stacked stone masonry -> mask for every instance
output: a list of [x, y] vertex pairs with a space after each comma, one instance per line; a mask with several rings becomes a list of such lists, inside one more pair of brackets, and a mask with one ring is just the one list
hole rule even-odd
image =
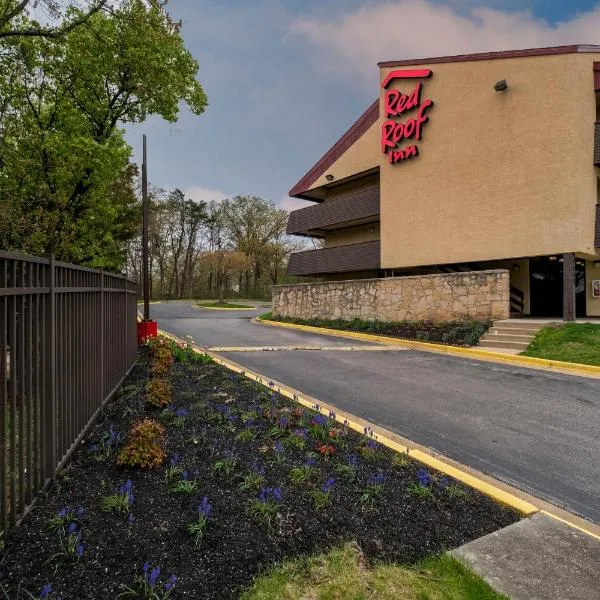
[[445, 274], [324, 282], [273, 286], [273, 315], [305, 319], [353, 319], [391, 321], [419, 321], [442, 322], [465, 319], [485, 321], [510, 318], [509, 273], [506, 269]]

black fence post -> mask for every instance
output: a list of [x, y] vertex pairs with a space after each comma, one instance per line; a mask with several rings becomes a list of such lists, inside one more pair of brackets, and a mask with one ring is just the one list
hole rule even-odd
[[57, 463], [56, 451], [57, 447], [57, 434], [56, 377], [56, 308], [55, 285], [55, 272], [54, 255], [50, 255], [48, 261], [48, 300], [46, 304], [45, 325], [46, 329], [44, 354], [46, 363], [44, 399], [43, 420], [44, 441], [42, 446], [44, 455], [44, 480], [52, 476]]

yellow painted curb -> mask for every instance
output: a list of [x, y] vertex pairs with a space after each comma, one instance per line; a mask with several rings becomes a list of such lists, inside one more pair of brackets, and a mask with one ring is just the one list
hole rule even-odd
[[257, 323], [337, 337], [375, 342], [390, 345], [398, 345], [417, 350], [461, 356], [489, 362], [514, 364], [515, 365], [542, 368], [551, 370], [564, 371], [578, 375], [600, 377], [600, 367], [596, 366], [531, 357], [484, 351], [473, 348], [466, 348], [433, 343], [416, 341], [358, 332], [344, 331], [312, 326], [281, 322], [264, 319], [256, 319]]
[[[373, 437], [381, 444], [395, 451], [406, 454], [414, 459], [463, 483], [526, 515], [539, 511], [538, 507], [524, 500], [449, 464], [444, 461], [418, 449], [412, 449], [395, 441], [383, 433], [382, 428], [372, 425], [368, 425], [374, 433], [379, 432]], [[217, 363], [227, 368], [261, 384], [276, 390], [280, 394], [302, 405], [326, 415], [333, 411], [337, 421], [362, 434], [364, 433], [366, 420], [361, 423], [357, 417], [338, 410], [334, 407], [305, 396], [298, 391], [256, 372], [249, 370], [238, 364], [228, 360], [209, 350], [192, 345], [192, 350], [209, 355]], [[182, 342], [179, 338], [161, 330], [159, 334], [178, 342]]]
[[[494, 483], [494, 479], [456, 461], [435, 455], [427, 449], [381, 427], [375, 425], [364, 419], [337, 409], [336, 407], [309, 396], [257, 372], [250, 370], [207, 349], [192, 345], [192, 349], [197, 353], [209, 355], [216, 363], [259, 383], [306, 407], [328, 415], [333, 412], [337, 421], [362, 434], [366, 426], [373, 432], [375, 440], [394, 451], [406, 454], [425, 465], [455, 479], [508, 506], [527, 516], [539, 512], [551, 517], [592, 537], [600, 540], [600, 526], [513, 487], [503, 482]], [[180, 338], [160, 329], [159, 334], [180, 343], [184, 343]]]
[[229, 311], [237, 311], [252, 310], [256, 310], [256, 307], [233, 308], [225, 307], [204, 306], [195, 304], [197, 305], [194, 305], [195, 308], [212, 310]]
[[586, 534], [596, 539], [600, 540], [600, 535], [590, 531], [587, 529], [571, 522], [552, 513], [545, 510], [540, 510], [541, 513], [545, 515], [555, 519]]

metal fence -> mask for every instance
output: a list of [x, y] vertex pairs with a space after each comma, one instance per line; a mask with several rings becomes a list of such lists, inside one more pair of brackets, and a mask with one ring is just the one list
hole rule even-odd
[[136, 320], [138, 284], [122, 276], [59, 262], [53, 259], [19, 255], [0, 251], [0, 530], [8, 530], [25, 514], [37, 495], [49, 482], [56, 471], [62, 466], [106, 401], [117, 388], [135, 362], [137, 350]]

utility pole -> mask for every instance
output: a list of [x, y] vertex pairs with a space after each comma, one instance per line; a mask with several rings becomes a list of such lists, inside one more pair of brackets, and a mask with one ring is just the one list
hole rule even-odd
[[143, 285], [143, 291], [144, 309], [143, 313], [144, 321], [150, 321], [149, 304], [150, 297], [149, 278], [148, 251], [149, 204], [148, 197], [147, 157], [146, 140], [146, 136], [144, 133], [143, 138], [143, 152], [142, 175], [142, 201], [143, 205], [142, 240]]

